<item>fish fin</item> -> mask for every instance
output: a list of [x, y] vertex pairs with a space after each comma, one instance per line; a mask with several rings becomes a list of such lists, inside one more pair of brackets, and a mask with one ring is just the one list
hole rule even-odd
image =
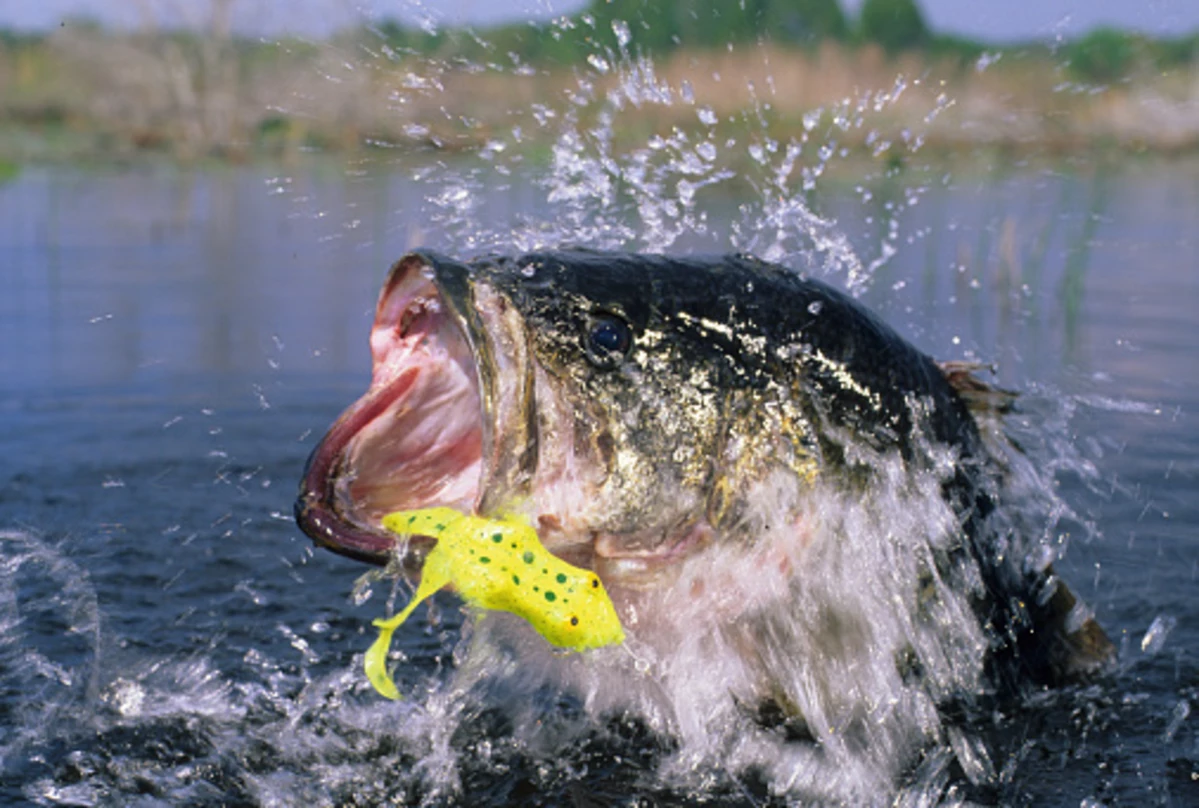
[[[1040, 679], [1056, 684], [1085, 680], [1108, 669], [1116, 656], [1115, 646], [1089, 611], [1050, 567], [1044, 570], [1038, 586], [1054, 586], [1053, 590], [1043, 602], [1032, 610], [1032, 632], [1023, 640], [1021, 654]], [[1005, 471], [1009, 468], [1003, 457], [1005, 447], [1022, 454], [1024, 450], [1018, 441], [1002, 427], [1002, 417], [1012, 411], [1019, 394], [987, 383], [975, 374], [981, 371], [996, 372], [993, 365], [963, 361], [937, 362], [950, 386], [975, 417], [993, 457]]]
[[1061, 580], [1057, 578], [1055, 588], [1040, 614], [1040, 630], [1049, 632], [1052, 646], [1047, 649], [1051, 676], [1058, 682], [1073, 682], [1090, 678], [1107, 670], [1116, 657], [1116, 648], [1088, 609]]
[[1018, 393], [986, 383], [975, 374], [980, 371], [996, 372], [994, 366], [981, 363], [962, 361], [946, 361], [936, 363], [950, 386], [964, 402], [969, 410], [976, 414], [1004, 414], [1011, 411]]
[[435, 547], [427, 559], [418, 589], [409, 603], [403, 610], [391, 618], [373, 620], [372, 624], [380, 629], [379, 635], [364, 656], [364, 669], [368, 679], [377, 691], [386, 698], [394, 700], [401, 699], [398, 690], [387, 670], [387, 658], [393, 633], [411, 615], [418, 605], [450, 582], [450, 577]]

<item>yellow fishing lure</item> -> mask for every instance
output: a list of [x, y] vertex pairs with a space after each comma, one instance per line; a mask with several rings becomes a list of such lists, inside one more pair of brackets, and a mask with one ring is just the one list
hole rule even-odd
[[380, 695], [397, 700], [400, 695], [385, 666], [393, 632], [407, 619], [419, 603], [450, 583], [467, 603], [480, 608], [510, 612], [526, 620], [551, 644], [580, 651], [623, 642], [625, 636], [613, 605], [597, 575], [566, 563], [545, 550], [532, 526], [516, 518], [493, 519], [463, 514], [450, 508], [440, 507], [388, 513], [382, 525], [394, 534], [432, 536], [438, 543], [427, 555], [417, 590], [409, 604], [393, 618], [373, 620], [381, 633], [366, 653], [364, 666], [368, 678]]

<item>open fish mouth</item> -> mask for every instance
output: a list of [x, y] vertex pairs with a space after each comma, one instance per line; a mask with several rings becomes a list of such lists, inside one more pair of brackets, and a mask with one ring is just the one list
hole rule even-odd
[[[485, 488], [486, 458], [494, 429], [489, 421], [491, 374], [485, 358], [490, 354], [479, 315], [473, 305], [473, 286], [467, 266], [415, 252], [395, 263], [380, 294], [370, 338], [373, 368], [370, 390], [340, 415], [308, 460], [294, 509], [298, 524], [316, 543], [351, 558], [384, 566], [396, 550], [396, 537], [381, 526], [381, 519], [390, 512], [442, 505], [465, 511], [477, 511]], [[406, 561], [418, 562], [433, 540], [417, 537], [408, 546]]]

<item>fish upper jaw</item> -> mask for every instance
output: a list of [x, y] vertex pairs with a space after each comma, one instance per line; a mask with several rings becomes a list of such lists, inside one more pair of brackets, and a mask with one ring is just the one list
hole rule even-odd
[[[389, 512], [441, 505], [474, 512], [487, 486], [487, 460], [494, 442], [495, 371], [483, 323], [473, 305], [474, 284], [469, 268], [431, 253], [411, 253], [395, 263], [380, 294], [370, 338], [373, 365], [370, 389], [340, 416], [309, 458], [295, 505], [297, 524], [318, 544], [355, 559], [384, 566], [396, 548], [396, 537], [381, 526], [382, 517]], [[408, 546], [405, 563], [418, 563], [433, 541], [419, 537]]]

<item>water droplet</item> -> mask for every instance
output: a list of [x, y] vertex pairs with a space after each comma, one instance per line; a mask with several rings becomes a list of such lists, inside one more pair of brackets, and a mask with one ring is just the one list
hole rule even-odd
[[815, 315], [819, 315], [823, 307], [823, 302], [818, 300], [814, 300], [808, 305], [807, 309], [810, 314]]
[[145, 691], [139, 683], [127, 680], [119, 677], [110, 687], [103, 700], [109, 703], [122, 715], [127, 717], [139, 715], [145, 700]]
[[233, 591], [246, 595], [255, 605], [260, 606], [264, 605], [268, 602], [266, 597], [251, 586], [248, 580], [240, 582], [234, 586]]
[[715, 113], [710, 107], [705, 106], [698, 109], [697, 111], [697, 115], [700, 121], [706, 125], [711, 126], [715, 125], [718, 121], [717, 115]]
[[355, 606], [360, 606], [366, 603], [373, 595], [373, 583], [376, 577], [371, 573], [367, 573], [356, 580], [351, 590], [350, 599], [351, 603]]
[[631, 40], [631, 32], [627, 23], [622, 20], [615, 20], [612, 24], [612, 29], [617, 39], [620, 48], [625, 49]]
[[995, 778], [994, 768], [984, 745], [980, 739], [972, 737], [957, 727], [948, 727], [948, 734], [951, 746], [963, 770], [972, 784], [977, 785], [990, 782]]
[[1001, 59], [1003, 53], [997, 52], [985, 52], [978, 57], [975, 66], [976, 72], [983, 72]]
[[1163, 739], [1166, 743], [1171, 742], [1185, 720], [1190, 716], [1191, 708], [1188, 699], [1182, 699], [1176, 705], [1172, 712], [1171, 719], [1165, 731]]
[[1174, 616], [1160, 615], [1154, 619], [1141, 642], [1141, 651], [1148, 655], [1153, 655], [1159, 652], [1162, 648], [1170, 631], [1176, 626], [1177, 620]]

